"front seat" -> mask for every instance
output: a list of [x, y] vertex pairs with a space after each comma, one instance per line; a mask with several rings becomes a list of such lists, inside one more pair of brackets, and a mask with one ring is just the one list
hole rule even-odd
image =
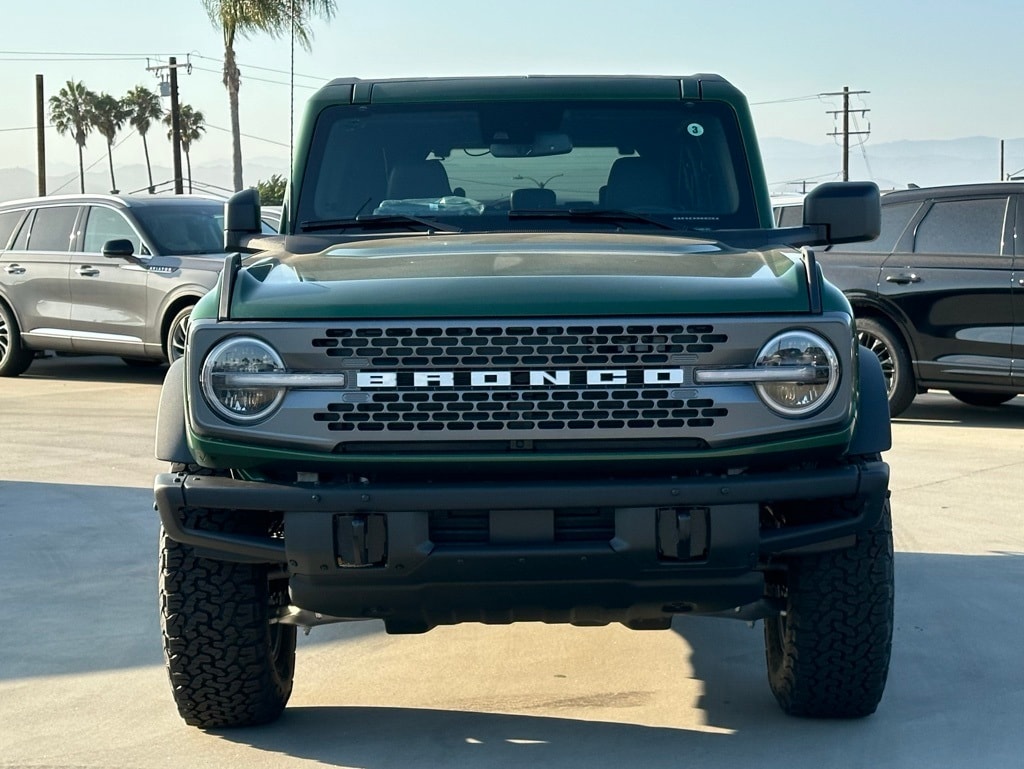
[[452, 191], [446, 170], [440, 160], [433, 159], [394, 166], [389, 173], [386, 194], [387, 199], [407, 199], [428, 198], [435, 199], [450, 195]]
[[610, 170], [603, 203], [606, 208], [616, 210], [673, 208], [673, 198], [670, 181], [663, 165], [655, 160], [641, 157], [632, 156], [616, 159]]
[[514, 190], [510, 197], [510, 207], [514, 210], [535, 210], [550, 209], [556, 207], [556, 195], [553, 190], [546, 188], [524, 188]]

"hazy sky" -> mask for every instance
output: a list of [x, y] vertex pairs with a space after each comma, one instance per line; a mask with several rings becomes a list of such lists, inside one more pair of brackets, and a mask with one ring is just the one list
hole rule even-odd
[[[355, 3], [338, 0], [338, 13], [330, 23], [315, 23], [312, 52], [296, 47], [294, 57], [296, 116], [315, 87], [329, 78], [493, 74], [723, 74], [748, 95], [760, 135], [827, 145], [837, 127], [828, 111], [840, 108], [842, 100], [817, 95], [843, 89], [870, 91], [852, 103], [869, 110], [853, 127], [872, 130], [867, 145], [903, 139], [1024, 136], [1024, 70], [1019, 53], [1024, 7], [1020, 0], [975, 0], [970, 3], [861, 0], [845, 3], [802, 0], [693, 2], [686, 0], [522, 0], [478, 3], [394, 0]], [[191, 72], [180, 71], [180, 99], [206, 114], [208, 133], [193, 149], [193, 163], [230, 162], [227, 97], [221, 81], [222, 38], [205, 13], [201, 0], [21, 0], [4, 4], [4, 35], [0, 50], [0, 168], [20, 166], [35, 170], [35, 74], [43, 74], [47, 98], [70, 80], [81, 80], [92, 90], [120, 96], [139, 83], [156, 90], [160, 81], [147, 67], [165, 63], [171, 54], [192, 65]], [[244, 77], [240, 99], [244, 158], [281, 157], [289, 151], [291, 41], [261, 35], [236, 41], [236, 54]], [[47, 131], [47, 158], [51, 165], [77, 163], [74, 141]], [[142, 142], [127, 129], [119, 136], [115, 164], [142, 163]], [[149, 134], [154, 163], [170, 164], [170, 148], [161, 129]], [[105, 140], [93, 134], [86, 147], [86, 165], [105, 163]]]

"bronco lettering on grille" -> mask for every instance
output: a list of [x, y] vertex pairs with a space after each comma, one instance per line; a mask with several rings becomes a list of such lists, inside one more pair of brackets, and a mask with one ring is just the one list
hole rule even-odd
[[685, 383], [684, 369], [679, 368], [662, 369], [534, 370], [440, 371], [409, 371], [357, 372], [356, 385], [359, 389], [455, 388], [535, 387], [597, 385], [680, 385]]

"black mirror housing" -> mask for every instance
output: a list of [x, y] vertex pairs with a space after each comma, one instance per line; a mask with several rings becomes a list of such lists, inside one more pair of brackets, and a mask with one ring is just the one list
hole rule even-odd
[[104, 242], [101, 251], [104, 257], [113, 258], [132, 259], [134, 255], [134, 245], [130, 239], [113, 239]]
[[254, 187], [239, 191], [231, 196], [225, 204], [224, 243], [226, 252], [246, 251], [245, 242], [251, 237], [262, 233], [262, 229], [259, 192]]
[[880, 191], [874, 182], [830, 182], [818, 185], [805, 197], [803, 205], [803, 221], [805, 227], [824, 227], [826, 234], [825, 239], [828, 244], [836, 244], [875, 240], [880, 232]]

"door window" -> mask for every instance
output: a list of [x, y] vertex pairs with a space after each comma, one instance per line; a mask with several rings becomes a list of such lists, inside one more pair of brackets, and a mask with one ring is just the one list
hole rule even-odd
[[13, 233], [16, 227], [24, 215], [24, 210], [15, 210], [0, 213], [0, 250], [6, 249]]
[[845, 244], [835, 247], [844, 251], [879, 253], [890, 253], [895, 248], [911, 219], [920, 207], [920, 202], [913, 202], [889, 204], [881, 206], [880, 234], [875, 240], [864, 242]]
[[107, 241], [115, 239], [126, 239], [132, 242], [135, 255], [142, 254], [140, 237], [121, 213], [110, 208], [99, 206], [94, 206], [89, 209], [88, 219], [84, 231], [83, 251], [87, 253], [101, 253], [103, 245]]
[[74, 234], [73, 230], [78, 211], [78, 206], [56, 206], [37, 209], [28, 237], [27, 250], [32, 251], [68, 252]]
[[1007, 198], [1003, 196], [983, 199], [936, 201], [917, 227], [914, 250], [918, 253], [961, 255], [965, 254], [988, 255], [1001, 255], [1004, 228], [1007, 206]]

